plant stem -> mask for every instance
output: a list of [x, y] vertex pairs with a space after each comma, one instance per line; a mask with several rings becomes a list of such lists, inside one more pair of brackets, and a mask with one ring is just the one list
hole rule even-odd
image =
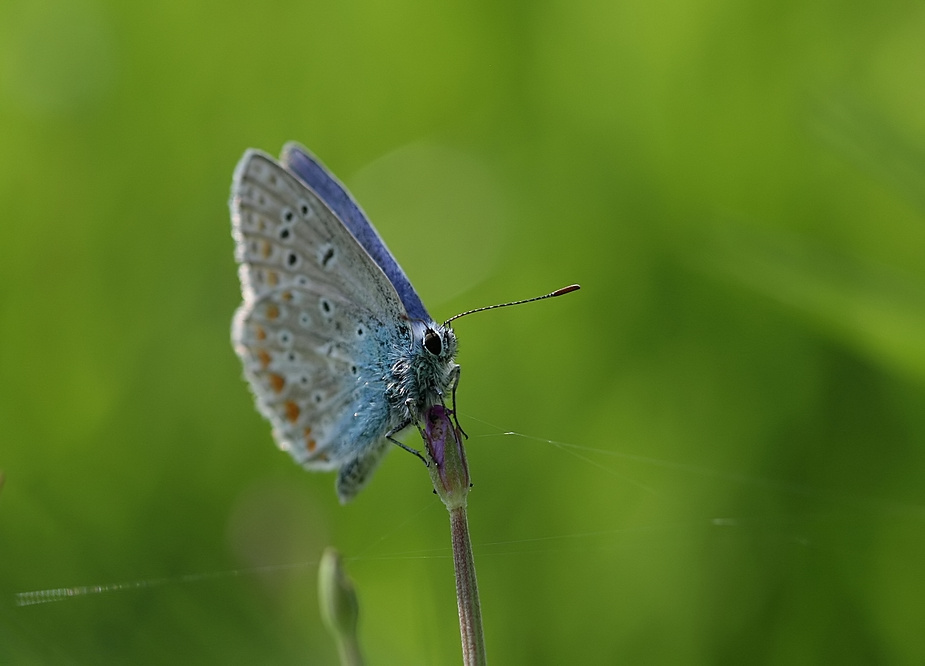
[[341, 666], [362, 666], [364, 662], [360, 650], [358, 642], [355, 637], [349, 637], [338, 641], [338, 649]]
[[452, 543], [463, 660], [465, 666], [484, 666], [487, 662], [476, 574], [468, 527], [466, 507], [468, 495], [471, 487], [463, 442], [463, 434], [457, 423], [452, 420], [453, 412], [438, 404], [428, 410], [425, 425], [421, 430], [431, 461], [429, 469], [435, 492], [447, 508], [450, 515]]
[[476, 574], [468, 527], [466, 507], [462, 505], [449, 510], [450, 515], [455, 575], [463, 659], [464, 666], [484, 666], [487, 662]]

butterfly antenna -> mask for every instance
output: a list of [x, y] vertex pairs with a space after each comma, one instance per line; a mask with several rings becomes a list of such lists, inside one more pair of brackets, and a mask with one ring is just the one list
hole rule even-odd
[[574, 284], [556, 290], [550, 293], [532, 298], [482, 307], [463, 312], [452, 317], [444, 322], [444, 326], [455, 320], [468, 315], [479, 312], [537, 301], [559, 296], [576, 291], [580, 289], [580, 285]]

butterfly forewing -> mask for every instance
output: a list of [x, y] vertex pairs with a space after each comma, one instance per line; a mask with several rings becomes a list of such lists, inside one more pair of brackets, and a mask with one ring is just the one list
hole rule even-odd
[[243, 363], [260, 411], [271, 421], [277, 444], [310, 469], [332, 469], [365, 460], [371, 465], [381, 456], [383, 436], [394, 423], [384, 396], [390, 345], [408, 335], [406, 312], [389, 280], [324, 202], [310, 189], [263, 152], [248, 150], [236, 169], [231, 201], [233, 229], [244, 302], [235, 315], [232, 335], [235, 348]]
[[340, 181], [313, 155], [306, 148], [295, 142], [288, 142], [284, 148], [281, 157], [281, 163], [317, 193], [345, 225], [354, 237], [383, 271], [396, 291], [410, 317], [424, 321], [431, 321], [430, 316], [408, 278], [360, 207]]

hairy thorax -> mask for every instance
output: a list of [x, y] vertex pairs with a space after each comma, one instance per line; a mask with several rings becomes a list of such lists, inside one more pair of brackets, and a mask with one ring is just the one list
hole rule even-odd
[[407, 346], [393, 348], [393, 360], [390, 367], [386, 393], [396, 425], [407, 425], [420, 422], [428, 409], [435, 404], [443, 404], [450, 400], [459, 375], [459, 366], [454, 362], [458, 343], [452, 329], [433, 322], [428, 324], [416, 320], [410, 323], [410, 340]]

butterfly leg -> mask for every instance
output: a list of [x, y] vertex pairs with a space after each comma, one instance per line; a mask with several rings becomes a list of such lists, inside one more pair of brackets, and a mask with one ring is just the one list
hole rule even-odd
[[453, 368], [451, 381], [452, 383], [452, 408], [451, 412], [457, 428], [462, 434], [464, 438], [468, 439], [468, 436], [459, 423], [456, 408], [456, 394], [461, 372], [461, 367], [457, 365]]
[[424, 462], [425, 466], [429, 466], [429, 463], [425, 457], [417, 450], [404, 444], [393, 437], [395, 435], [412, 423], [410, 419], [394, 428], [385, 435], [385, 438], [390, 442], [398, 446], [408, 452], [416, 456]]

